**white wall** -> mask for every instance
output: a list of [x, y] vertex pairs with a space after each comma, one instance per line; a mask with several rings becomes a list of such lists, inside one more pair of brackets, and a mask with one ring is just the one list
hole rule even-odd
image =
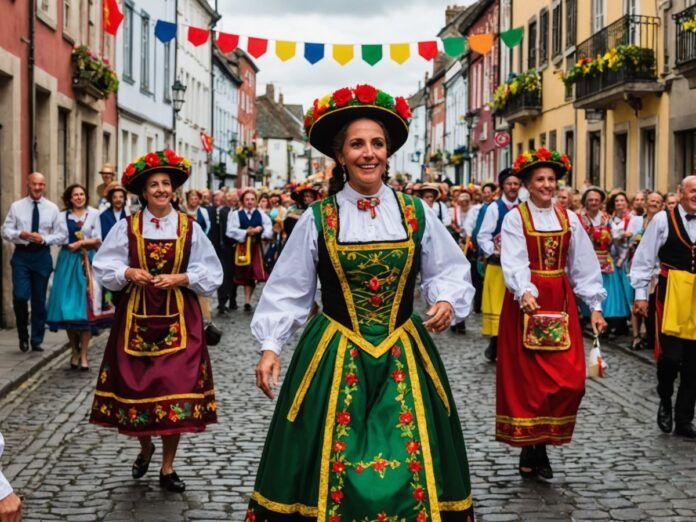
[[[214, 165], [222, 162], [226, 163], [226, 173], [236, 175], [236, 164], [229, 151], [233, 152], [230, 143], [233, 133], [237, 133], [237, 140], [239, 145], [238, 99], [239, 89], [235, 82], [230, 79], [215, 62], [213, 62], [214, 88], [214, 122], [213, 129], [214, 147], [212, 160]], [[214, 183], [216, 189], [218, 185], [217, 179]], [[230, 185], [232, 181], [228, 179], [226, 183]]]

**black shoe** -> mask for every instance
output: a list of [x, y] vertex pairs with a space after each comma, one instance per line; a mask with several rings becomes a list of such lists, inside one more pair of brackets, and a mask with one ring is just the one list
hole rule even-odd
[[696, 429], [693, 424], [689, 423], [689, 424], [675, 426], [674, 430], [674, 434], [690, 439], [696, 439]]
[[160, 476], [159, 478], [160, 486], [167, 490], [171, 492], [180, 493], [185, 491], [185, 484], [178, 476], [175, 471], [167, 475], [163, 475], [160, 470]]
[[32, 344], [32, 351], [39, 352], [43, 352], [44, 350], [40, 344]]
[[521, 449], [519, 464], [518, 469], [521, 476], [525, 478], [529, 478], [536, 475], [534, 448], [533, 446], [526, 446]]
[[484, 353], [485, 357], [487, 358], [489, 362], [495, 362], [497, 357], [497, 337], [492, 337], [489, 342], [489, 344]]
[[536, 471], [539, 476], [545, 479], [553, 479], [553, 473], [547, 453], [545, 444], [541, 444], [536, 446], [535, 447]]
[[77, 370], [81, 367], [79, 365], [72, 362], [70, 362], [70, 369], [73, 370]]
[[137, 457], [132, 467], [132, 477], [136, 479], [140, 478], [145, 475], [148, 470], [151, 459], [155, 451], [155, 445], [151, 444], [149, 456], [146, 458], [140, 452]]
[[19, 347], [22, 352], [28, 352], [29, 350], [29, 342], [25, 340], [20, 340]]
[[661, 431], [665, 433], [670, 433], [673, 428], [673, 418], [672, 407], [671, 402], [667, 402], [662, 400], [659, 406], [657, 416], [657, 423]]
[[232, 310], [237, 310], [238, 308], [238, 306], [236, 302], [234, 302], [230, 304], [229, 309]]
[[250, 304], [249, 305], [248, 303], [244, 305], [244, 311], [247, 312], [251, 312], [252, 308]]
[[225, 308], [218, 308], [217, 311], [217, 315], [220, 316], [225, 316], [227, 313], [227, 309]]
[[83, 372], [87, 372], [89, 371], [89, 367], [87, 366], [80, 366], [80, 371]]

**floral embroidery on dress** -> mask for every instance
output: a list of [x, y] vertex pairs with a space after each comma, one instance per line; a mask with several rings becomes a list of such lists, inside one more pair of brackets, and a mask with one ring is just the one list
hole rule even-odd
[[99, 376], [99, 380], [100, 384], [104, 384], [108, 378], [108, 374], [110, 369], [108, 364], [105, 364], [101, 370]]
[[167, 334], [161, 340], [148, 342], [144, 340], [141, 334], [148, 332], [148, 327], [138, 324], [134, 321], [132, 328], [132, 336], [129, 343], [129, 349], [144, 352], [153, 352], [168, 348], [181, 341], [180, 332], [180, 326], [177, 318], [176, 322], [172, 323], [169, 327]]
[[148, 255], [155, 265], [148, 270], [153, 274], [159, 274], [167, 263], [166, 257], [169, 251], [173, 247], [174, 243], [172, 242], [155, 242], [151, 241], [147, 244]]
[[543, 252], [544, 256], [544, 266], [549, 269], [556, 268], [558, 265], [558, 254], [559, 242], [557, 236], [548, 236], [544, 238], [544, 248]]

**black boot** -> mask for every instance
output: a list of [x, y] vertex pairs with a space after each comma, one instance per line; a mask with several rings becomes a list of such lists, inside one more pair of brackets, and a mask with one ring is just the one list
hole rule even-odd
[[28, 334], [29, 319], [28, 302], [14, 299], [13, 302], [13, 306], [15, 314], [17, 326], [17, 329], [21, 351], [26, 352], [29, 350], [29, 332]]
[[519, 472], [522, 477], [527, 478], [535, 476], [536, 474], [534, 446], [526, 446], [521, 449], [519, 464], [518, 468]]
[[491, 362], [495, 362], [497, 357], [497, 337], [491, 337], [489, 344], [484, 353], [485, 357]]
[[658, 410], [657, 417], [657, 423], [661, 431], [665, 433], [670, 433], [673, 428], [673, 414], [671, 401], [661, 400]]
[[545, 479], [549, 479], [553, 478], [553, 473], [547, 453], [546, 448], [546, 444], [540, 444], [535, 446], [535, 451], [536, 471], [540, 477]]

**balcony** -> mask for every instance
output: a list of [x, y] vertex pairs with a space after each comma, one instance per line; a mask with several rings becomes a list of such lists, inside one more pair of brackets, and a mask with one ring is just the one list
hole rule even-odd
[[696, 5], [694, 5], [672, 16], [676, 26], [676, 39], [675, 68], [677, 73], [682, 75], [688, 79], [690, 88], [696, 88], [696, 26]]
[[593, 35], [577, 46], [576, 55], [577, 60], [585, 59], [594, 60], [600, 57], [605, 57], [608, 53], [620, 51], [621, 58], [613, 68], [605, 67], [601, 70], [579, 77], [575, 85], [575, 107], [581, 109], [612, 109], [618, 102], [625, 101], [637, 112], [642, 106], [641, 98], [646, 95], [662, 93], [664, 86], [657, 81], [656, 64], [659, 18], [635, 15], [626, 15]]
[[529, 91], [523, 92], [515, 96], [511, 96], [503, 109], [498, 114], [510, 124], [520, 123], [524, 125], [529, 121], [541, 115], [542, 106], [541, 89], [534, 91]]

